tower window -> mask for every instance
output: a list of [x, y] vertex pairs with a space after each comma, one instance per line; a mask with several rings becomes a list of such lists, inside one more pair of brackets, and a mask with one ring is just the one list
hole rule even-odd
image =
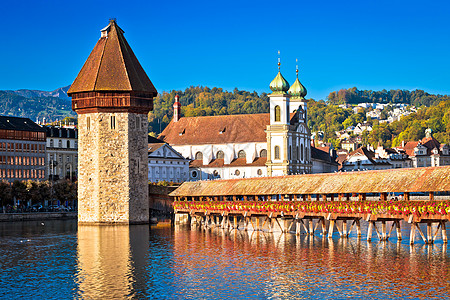
[[278, 106], [275, 106], [275, 122], [280, 122], [281, 118], [281, 111], [280, 106], [276, 105]]
[[275, 159], [280, 159], [280, 150], [279, 146], [275, 146], [274, 151], [275, 155]]
[[136, 129], [139, 130], [141, 129], [141, 121], [140, 116], [136, 116]]
[[67, 148], [70, 148], [70, 141], [68, 139], [67, 144]]
[[202, 160], [203, 158], [203, 156], [202, 151], [201, 153], [200, 151], [195, 154], [195, 159], [198, 160]]
[[90, 117], [87, 117], [86, 120], [86, 127], [89, 132], [90, 129], [90, 121], [91, 123]]
[[216, 158], [219, 159], [224, 159], [224, 152], [221, 150], [219, 150], [216, 155]]
[[267, 157], [267, 150], [266, 149], [262, 149], [260, 152], [260, 157]]
[[240, 150], [238, 153], [238, 158], [246, 158], [246, 154], [244, 150]]
[[115, 128], [116, 130], [116, 117], [114, 116], [110, 116], [110, 128], [114, 130]]

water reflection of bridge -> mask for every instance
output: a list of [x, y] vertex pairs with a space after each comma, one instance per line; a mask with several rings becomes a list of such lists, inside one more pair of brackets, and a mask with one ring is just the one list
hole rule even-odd
[[[310, 298], [313, 294], [317, 298], [371, 298], [376, 299], [389, 298], [413, 298], [417, 299], [446, 298], [449, 292], [447, 280], [441, 280], [449, 277], [449, 260], [446, 246], [441, 244], [416, 245], [412, 246], [403, 243], [379, 242], [367, 242], [356, 239], [329, 239], [316, 236], [285, 234], [281, 232], [270, 233], [259, 231], [227, 230], [202, 226], [197, 230], [190, 230], [183, 227], [175, 227], [175, 243], [174, 258], [175, 268], [190, 276], [183, 277], [183, 285], [195, 284], [201, 270], [215, 270], [206, 274], [204, 280], [218, 281], [228, 283], [223, 289], [230, 295], [244, 292], [240, 282], [253, 282], [248, 288], [258, 287], [254, 298]], [[223, 271], [231, 268], [238, 279], [232, 277], [221, 278]], [[220, 298], [220, 289], [216, 288], [213, 293], [218, 293]]]
[[[432, 244], [440, 236], [443, 242], [447, 243], [446, 223], [450, 216], [450, 167], [422, 168], [356, 172], [329, 174], [300, 175], [212, 181], [186, 182], [170, 194], [175, 200], [176, 222], [186, 222], [189, 215], [191, 224], [201, 224], [207, 227], [216, 227], [238, 229], [288, 232], [293, 231], [299, 236], [303, 231], [308, 235], [314, 235], [318, 230], [324, 236], [332, 237], [335, 229], [342, 238], [347, 238], [352, 231], [356, 231], [356, 237], [361, 238], [361, 221], [368, 222], [366, 239], [371, 240], [374, 234], [381, 240], [386, 240], [395, 234], [398, 241], [402, 239], [401, 224], [410, 224], [410, 243], [414, 244], [417, 233], [426, 244]], [[426, 224], [425, 234], [421, 229], [420, 224]]]

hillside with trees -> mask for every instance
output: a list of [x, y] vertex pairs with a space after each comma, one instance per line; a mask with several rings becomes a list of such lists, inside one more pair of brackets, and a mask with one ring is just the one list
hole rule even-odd
[[373, 103], [402, 103], [419, 107], [422, 106], [430, 106], [435, 105], [442, 101], [450, 100], [449, 95], [438, 95], [430, 94], [421, 90], [415, 90], [411, 91], [398, 89], [388, 91], [384, 89], [381, 91], [363, 90], [359, 90], [355, 87], [347, 89], [342, 89], [338, 91], [334, 91], [329, 94], [327, 98], [330, 104], [344, 104]]
[[207, 116], [220, 115], [243, 114], [265, 113], [269, 112], [269, 100], [266, 93], [259, 94], [255, 92], [241, 91], [236, 88], [231, 92], [225, 91], [221, 88], [211, 88], [199, 86], [196, 87], [192, 86], [182, 91], [178, 91], [164, 92], [155, 98], [153, 111], [149, 115], [149, 132], [157, 136], [167, 125], [173, 117], [173, 106], [175, 95], [179, 95], [179, 100], [182, 106], [181, 111], [182, 116], [186, 117]]

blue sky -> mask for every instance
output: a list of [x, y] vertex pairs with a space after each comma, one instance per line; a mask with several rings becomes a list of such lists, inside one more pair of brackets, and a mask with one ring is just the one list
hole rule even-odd
[[361, 89], [423, 89], [432, 93], [450, 94], [450, 4], [445, 1], [366, 0], [362, 1], [244, 1], [114, 1], [38, 1], [3, 1], [0, 23], [2, 29], [2, 43], [0, 49], [0, 89], [30, 89], [51, 90], [70, 84], [75, 78], [100, 36], [100, 29], [107, 25], [109, 18], [114, 17], [125, 32], [125, 36], [158, 91], [180, 90], [192, 85], [215, 86], [230, 90], [236, 88], [260, 92], [270, 92], [268, 85], [277, 73], [277, 51], [281, 50], [282, 74], [292, 84], [295, 78], [295, 59], [299, 58], [300, 80], [308, 90], [308, 97], [323, 99], [333, 90], [355, 86]]

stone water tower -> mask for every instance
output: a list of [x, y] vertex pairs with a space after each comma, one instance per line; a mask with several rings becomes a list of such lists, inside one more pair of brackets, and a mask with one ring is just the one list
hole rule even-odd
[[147, 114], [153, 107], [153, 97], [157, 96], [157, 91], [143, 69], [124, 37], [124, 31], [116, 24], [115, 20], [111, 20], [107, 27], [101, 30], [101, 36], [69, 90], [68, 95], [72, 97], [72, 108], [78, 115], [78, 143], [79, 147], [78, 162], [79, 177], [78, 182], [78, 222], [92, 224], [130, 224], [149, 223], [148, 195], [148, 170], [147, 129], [148, 125]]

